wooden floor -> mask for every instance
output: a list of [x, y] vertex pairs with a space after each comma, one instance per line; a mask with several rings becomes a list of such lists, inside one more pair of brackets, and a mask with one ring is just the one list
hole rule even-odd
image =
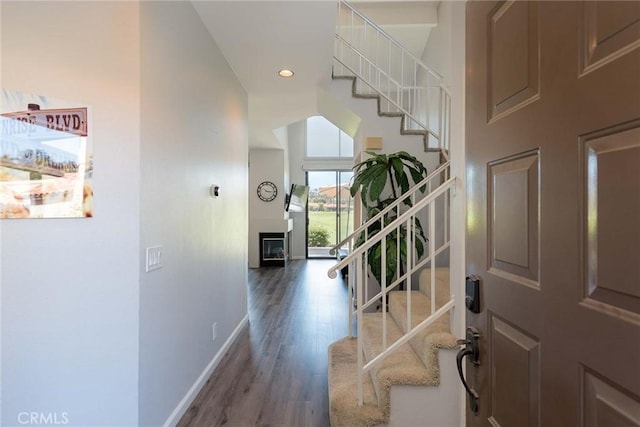
[[249, 313], [250, 323], [225, 355], [211, 377], [180, 422], [178, 427], [221, 426], [293, 426], [297, 427], [318, 426], [329, 427], [327, 387], [327, 348], [330, 343], [345, 336], [347, 331], [347, 296], [346, 285], [341, 278], [328, 279], [326, 271], [336, 260], [301, 260], [289, 262], [286, 268], [271, 267], [249, 270]]

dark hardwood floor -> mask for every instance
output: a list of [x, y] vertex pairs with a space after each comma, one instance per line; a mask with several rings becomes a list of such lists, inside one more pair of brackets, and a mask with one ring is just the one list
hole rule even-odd
[[327, 380], [327, 348], [332, 342], [345, 336], [347, 331], [347, 296], [346, 285], [341, 278], [328, 279], [326, 271], [336, 260], [291, 261], [286, 268], [273, 267], [250, 270], [248, 295], [250, 323], [231, 347], [178, 425], [179, 427], [220, 426], [290, 426], [301, 427], [314, 426], [329, 427]]

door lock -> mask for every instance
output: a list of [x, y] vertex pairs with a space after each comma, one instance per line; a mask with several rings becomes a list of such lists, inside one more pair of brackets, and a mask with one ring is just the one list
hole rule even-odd
[[480, 313], [480, 279], [476, 274], [472, 274], [466, 277], [465, 290], [465, 304], [468, 310], [474, 313]]

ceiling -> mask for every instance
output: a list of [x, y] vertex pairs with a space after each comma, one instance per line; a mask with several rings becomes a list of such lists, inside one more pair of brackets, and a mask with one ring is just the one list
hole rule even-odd
[[[249, 110], [249, 148], [283, 148], [283, 142], [278, 139], [274, 130], [318, 113], [318, 88], [328, 84], [331, 77], [331, 66], [335, 19], [337, 7], [335, 1], [325, 0], [294, 0], [276, 1], [266, 0], [246, 1], [192, 0], [194, 7], [248, 94]], [[368, 1], [355, 3], [354, 7], [360, 10], [398, 39], [417, 56], [421, 56], [431, 28], [437, 23], [437, 1]], [[284, 68], [295, 71], [295, 76], [287, 79], [278, 76], [277, 71]]]

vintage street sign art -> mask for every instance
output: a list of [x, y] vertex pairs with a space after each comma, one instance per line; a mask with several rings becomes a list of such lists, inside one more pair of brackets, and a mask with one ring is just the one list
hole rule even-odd
[[67, 103], [32, 95], [24, 94], [2, 89], [0, 100], [0, 219], [21, 218], [93, 217], [93, 188], [92, 184], [93, 162], [89, 133], [88, 110], [87, 106], [69, 107]]

